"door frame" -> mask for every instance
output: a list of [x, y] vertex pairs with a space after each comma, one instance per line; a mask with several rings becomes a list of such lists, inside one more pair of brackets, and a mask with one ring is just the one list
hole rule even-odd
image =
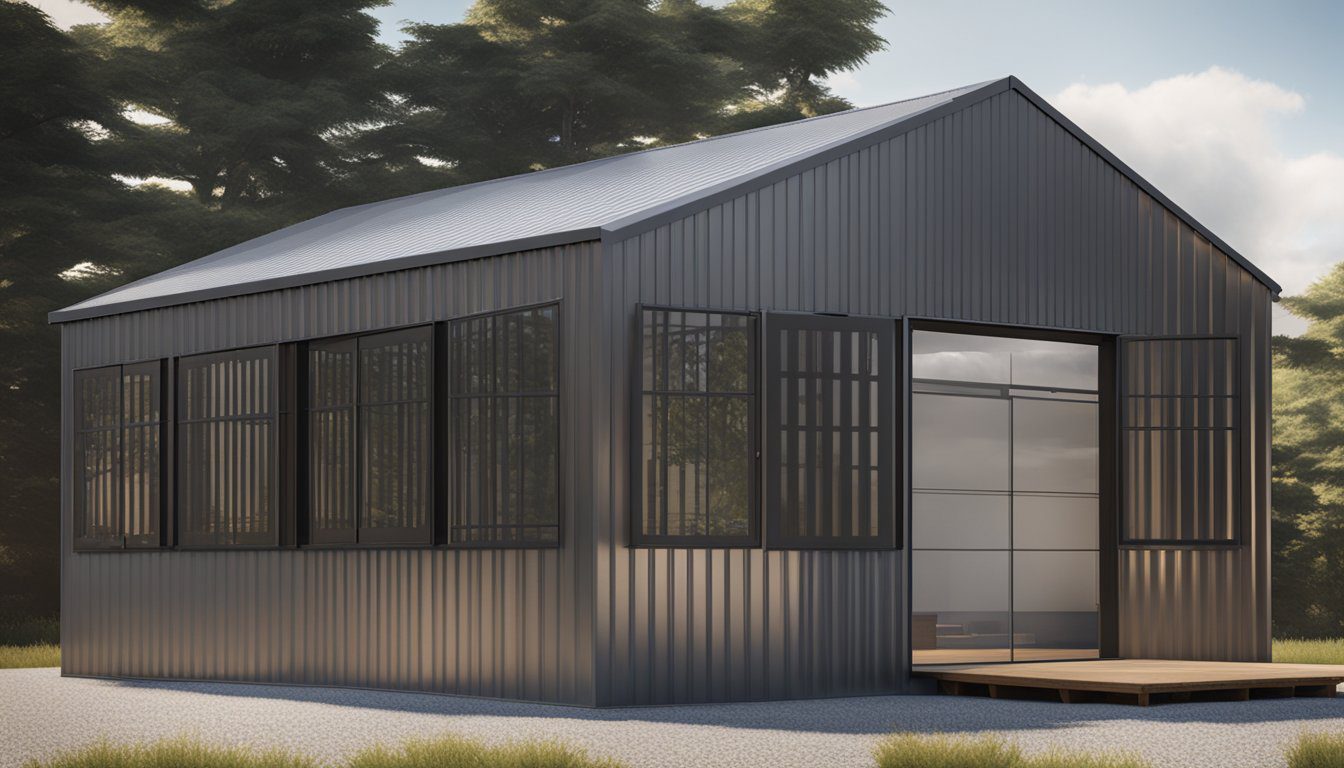
[[[1118, 335], [1043, 327], [907, 316], [901, 320], [900, 344], [903, 350], [900, 375], [901, 451], [902, 464], [900, 474], [906, 560], [904, 570], [906, 663], [913, 666], [913, 578], [911, 423], [912, 385], [912, 333], [917, 330], [1086, 344], [1098, 347], [1098, 486], [1099, 520], [1098, 627], [1099, 659], [1119, 658], [1119, 472], [1119, 404]], [[1010, 661], [985, 663], [1023, 663]]]

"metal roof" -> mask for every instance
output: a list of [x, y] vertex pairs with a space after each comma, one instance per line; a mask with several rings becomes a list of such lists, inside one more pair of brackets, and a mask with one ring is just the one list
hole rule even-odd
[[1011, 88], [1018, 89], [1174, 210], [1278, 293], [1278, 286], [1164, 197], [1016, 79], [1006, 78], [920, 97], [566, 166], [337, 210], [122, 286], [50, 314], [50, 322], [61, 322], [250, 293], [587, 240], [623, 238], [694, 207], [848, 151], [856, 145], [877, 141]]

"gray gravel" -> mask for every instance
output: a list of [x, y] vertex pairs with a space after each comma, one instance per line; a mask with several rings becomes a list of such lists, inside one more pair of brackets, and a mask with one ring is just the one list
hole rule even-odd
[[880, 735], [896, 730], [1002, 734], [1031, 751], [1057, 747], [1085, 751], [1122, 750], [1147, 758], [1157, 766], [1281, 766], [1283, 747], [1304, 730], [1344, 731], [1344, 698], [1165, 705], [1148, 708], [1093, 704], [1063, 704], [933, 696], [898, 696], [789, 702], [595, 710], [432, 695], [317, 688], [61, 678], [55, 669], [0, 670], [0, 768], [4, 768], [103, 738], [143, 741], [182, 734], [227, 743], [300, 750], [331, 762], [368, 744], [450, 733], [496, 741], [553, 737], [640, 766], [712, 767], [871, 766], [870, 749]]

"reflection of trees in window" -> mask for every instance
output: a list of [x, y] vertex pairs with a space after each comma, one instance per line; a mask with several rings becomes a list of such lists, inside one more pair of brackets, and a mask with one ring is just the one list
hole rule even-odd
[[180, 543], [189, 546], [248, 546], [277, 544], [275, 464], [277, 428], [276, 423], [276, 348], [264, 347], [182, 358], [179, 363], [179, 503]]
[[750, 545], [756, 541], [755, 491], [754, 392], [755, 319], [748, 314], [641, 309], [641, 391], [636, 442], [640, 449], [635, 486], [638, 493], [634, 537], [637, 544]]
[[430, 478], [432, 431], [432, 329], [424, 327], [311, 344], [308, 353], [308, 420], [309, 527], [311, 543], [430, 543]]
[[454, 487], [451, 509], [451, 542], [480, 545], [549, 545], [559, 543], [559, 514], [558, 307], [551, 305], [458, 320], [452, 323], [450, 368], [454, 445], [452, 460]]
[[154, 362], [81, 371], [75, 373], [76, 406], [75, 491], [76, 546], [83, 548], [157, 547], [161, 544], [160, 521], [160, 435], [161, 429], [160, 362]]

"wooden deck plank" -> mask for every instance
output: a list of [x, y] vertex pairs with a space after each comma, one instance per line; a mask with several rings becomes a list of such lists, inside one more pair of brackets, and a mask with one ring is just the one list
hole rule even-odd
[[1127, 659], [1110, 660], [914, 666], [913, 673], [943, 681], [1001, 687], [1037, 688], [1137, 695], [1141, 701], [1152, 694], [1209, 691], [1227, 691], [1240, 698], [1249, 696], [1250, 689], [1302, 689], [1298, 695], [1334, 695], [1334, 687], [1344, 682], [1344, 665], [1314, 665]]

